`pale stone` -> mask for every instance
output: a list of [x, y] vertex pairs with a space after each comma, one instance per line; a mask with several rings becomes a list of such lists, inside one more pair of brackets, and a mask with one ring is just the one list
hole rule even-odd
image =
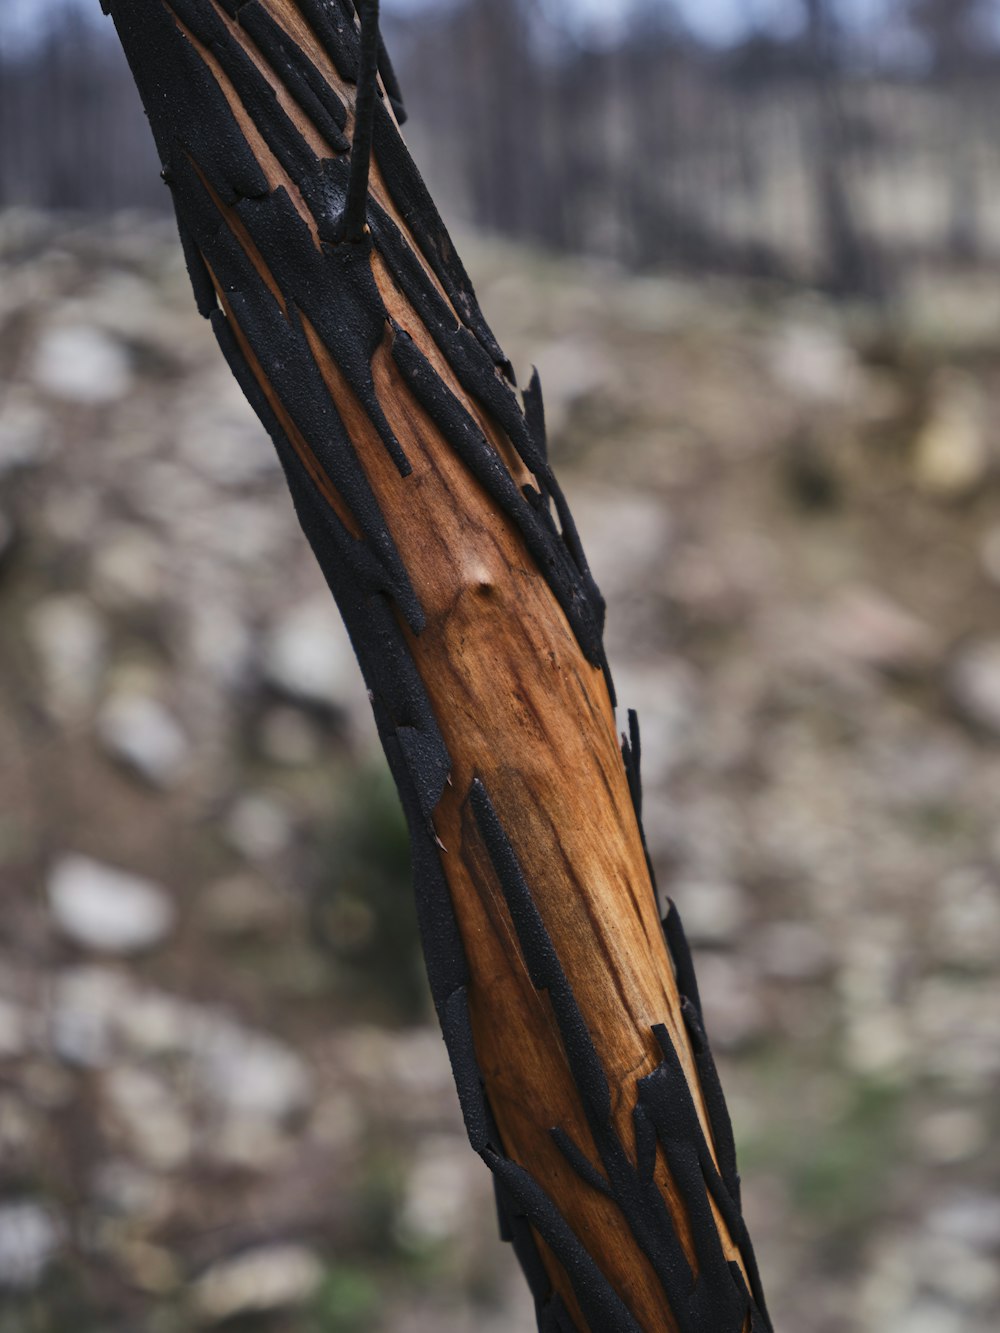
[[242, 686], [250, 674], [253, 655], [252, 637], [238, 609], [219, 600], [200, 602], [187, 608], [186, 647], [190, 657], [223, 688], [232, 692]]
[[988, 638], [969, 643], [959, 652], [948, 675], [949, 690], [954, 703], [965, 718], [993, 735], [1000, 737], [1000, 638]]
[[805, 401], [834, 404], [845, 403], [856, 393], [859, 377], [857, 358], [835, 329], [818, 322], [799, 321], [786, 324], [774, 337], [768, 349], [767, 359], [771, 374], [781, 387]]
[[25, 396], [19, 396], [14, 389], [0, 397], [0, 476], [38, 466], [51, 455], [52, 447], [47, 416], [41, 407]]
[[993, 967], [1000, 952], [1000, 884], [991, 876], [975, 868], [955, 870], [943, 879], [934, 898], [933, 915], [932, 948], [938, 957], [955, 964]]
[[718, 945], [734, 943], [747, 922], [749, 911], [745, 893], [738, 885], [722, 880], [681, 881], [670, 887], [669, 896], [675, 901], [688, 938], [695, 945]]
[[192, 1128], [170, 1086], [162, 1079], [145, 1069], [131, 1066], [120, 1066], [106, 1072], [103, 1085], [106, 1104], [110, 1115], [121, 1125], [129, 1140], [132, 1148], [145, 1163], [156, 1170], [173, 1171], [184, 1165], [191, 1156], [193, 1145]]
[[989, 448], [983, 425], [983, 414], [978, 387], [971, 378], [953, 372], [943, 378], [938, 387], [930, 416], [913, 445], [916, 484], [929, 495], [946, 500], [960, 499], [976, 490], [984, 481], [990, 462]]
[[114, 1055], [116, 1021], [127, 1009], [132, 997], [128, 981], [122, 974], [104, 967], [84, 966], [69, 969], [57, 976], [52, 987], [48, 1010], [48, 1039], [55, 1053], [66, 1063], [85, 1068], [100, 1068], [109, 1063]]
[[200, 909], [209, 929], [223, 936], [237, 937], [256, 934], [267, 936], [270, 932], [280, 929], [287, 918], [287, 905], [280, 892], [263, 880], [250, 875], [241, 874], [217, 881], [208, 886], [200, 898]]
[[319, 1258], [304, 1246], [289, 1243], [260, 1247], [216, 1263], [194, 1283], [192, 1291], [195, 1306], [202, 1319], [213, 1323], [293, 1307], [306, 1301], [314, 1294], [322, 1280], [323, 1266]]
[[237, 800], [230, 811], [226, 823], [226, 832], [232, 847], [249, 861], [255, 863], [267, 861], [281, 854], [290, 844], [293, 832], [290, 816], [283, 802], [260, 793], [248, 793]]
[[169, 1184], [150, 1170], [124, 1158], [114, 1158], [98, 1162], [91, 1179], [92, 1196], [107, 1212], [128, 1218], [141, 1219], [146, 1222], [160, 1219], [169, 1214], [173, 1201]]
[[933, 1209], [926, 1220], [930, 1231], [945, 1238], [966, 1244], [975, 1249], [989, 1251], [1000, 1245], [1000, 1195], [968, 1191], [954, 1196]]
[[72, 403], [87, 406], [108, 404], [121, 398], [131, 387], [132, 378], [129, 356], [122, 344], [98, 328], [85, 325], [54, 326], [44, 331], [35, 349], [31, 373], [35, 384], [53, 397]]
[[341, 623], [335, 606], [329, 597], [321, 595], [292, 608], [273, 625], [263, 644], [263, 665], [265, 678], [276, 690], [290, 698], [308, 705], [324, 707], [347, 713], [364, 699], [359, 667], [345, 629]]
[[830, 972], [833, 962], [830, 945], [817, 928], [807, 923], [792, 921], [777, 921], [761, 927], [755, 934], [751, 947], [764, 975], [783, 981], [804, 982], [821, 979]]
[[308, 718], [299, 710], [289, 707], [278, 707], [268, 711], [261, 723], [260, 732], [261, 747], [267, 757], [276, 763], [290, 767], [308, 765], [319, 757], [320, 743], [315, 729]]
[[188, 742], [176, 719], [159, 700], [142, 694], [124, 691], [110, 697], [101, 708], [97, 720], [97, 734], [103, 746], [110, 755], [153, 786], [170, 787], [183, 775], [190, 758]]
[[980, 557], [983, 570], [994, 584], [1000, 585], [1000, 524], [995, 524], [989, 528], [982, 540], [980, 547]]
[[163, 992], [150, 990], [133, 992], [116, 1015], [116, 1034], [129, 1050], [138, 1054], [155, 1057], [185, 1052], [192, 1041], [192, 1030], [198, 1021], [206, 1021], [209, 1013]]
[[859, 585], [844, 588], [835, 597], [822, 615], [819, 628], [823, 639], [833, 650], [858, 663], [887, 671], [906, 671], [919, 669], [932, 659], [934, 643], [930, 628], [922, 621], [875, 589]]
[[409, 1174], [404, 1201], [397, 1227], [398, 1234], [404, 1245], [415, 1248], [437, 1244], [454, 1239], [473, 1221], [473, 1203], [477, 1202], [474, 1179], [478, 1173], [470, 1172], [464, 1144], [460, 1138], [441, 1135], [422, 1143]]
[[49, 1208], [34, 1199], [0, 1203], [0, 1288], [31, 1289], [36, 1285], [59, 1248], [59, 1230]]
[[192, 1049], [194, 1076], [205, 1097], [220, 1107], [241, 1115], [283, 1120], [309, 1106], [313, 1085], [310, 1070], [298, 1053], [275, 1037], [243, 1028], [233, 1023], [221, 1020], [206, 1027]]
[[577, 338], [567, 336], [535, 347], [531, 354], [531, 360], [537, 365], [543, 386], [547, 433], [550, 441], [558, 438], [569, 426], [574, 411], [581, 402], [604, 389], [607, 381], [608, 368], [606, 359], [598, 347]]
[[96, 597], [113, 609], [123, 609], [150, 604], [158, 598], [162, 591], [162, 555], [160, 546], [141, 530], [123, 525], [107, 536], [94, 553], [91, 569], [92, 588]]
[[98, 952], [127, 955], [145, 951], [161, 943], [171, 931], [175, 916], [175, 909], [167, 893], [156, 884], [80, 855], [68, 855], [56, 863], [48, 881], [48, 897], [54, 923], [61, 933], [78, 946]]
[[31, 1045], [32, 1031], [33, 1025], [29, 1014], [22, 1008], [6, 998], [0, 997], [0, 1059], [15, 1059], [27, 1053]]
[[81, 595], [68, 594], [48, 598], [38, 603], [29, 615], [28, 636], [38, 658], [45, 700], [51, 712], [65, 722], [77, 721], [91, 708], [105, 665], [107, 646], [107, 635], [103, 622], [88, 599]]
[[766, 1029], [766, 1018], [753, 975], [742, 962], [727, 954], [711, 952], [701, 954], [698, 960], [698, 975], [704, 1009], [705, 1024], [710, 1040], [721, 1049], [736, 1049], [760, 1037]]
[[675, 660], [656, 666], [625, 663], [615, 669], [615, 681], [619, 703], [619, 730], [627, 731], [626, 710], [635, 708], [640, 719], [642, 743], [642, 774], [644, 786], [650, 794], [664, 786], [687, 756], [697, 736], [702, 704], [700, 684], [694, 672], [684, 663]]
[[986, 1145], [988, 1138], [987, 1127], [982, 1117], [969, 1108], [955, 1107], [928, 1113], [918, 1122], [915, 1133], [916, 1141], [922, 1158], [934, 1165], [952, 1166], [975, 1157]]
[[867, 1015], [856, 1015], [845, 1024], [844, 1043], [844, 1059], [850, 1068], [861, 1075], [893, 1078], [905, 1074], [911, 1066], [913, 1053], [912, 1042], [902, 1015], [896, 1009], [886, 1008], [873, 1011]]

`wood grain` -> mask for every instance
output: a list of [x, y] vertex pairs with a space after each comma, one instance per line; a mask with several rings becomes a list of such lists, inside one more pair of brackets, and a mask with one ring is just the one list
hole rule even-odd
[[[481, 429], [518, 484], [540, 487], [495, 419], [467, 392], [419, 314], [374, 248], [370, 267], [387, 314], [383, 337], [371, 363], [375, 394], [411, 469], [403, 476], [315, 325], [298, 312], [309, 348], [342, 419], [427, 620], [419, 635], [404, 626], [405, 638], [452, 760], [451, 778], [433, 814], [433, 826], [471, 974], [468, 992], [477, 1061], [506, 1153], [540, 1182], [642, 1329], [678, 1333], [690, 1327], [666, 1302], [663, 1284], [614, 1202], [575, 1172], [551, 1134], [559, 1126], [594, 1164], [600, 1159], [549, 996], [533, 984], [501, 885], [467, 801], [474, 780], [481, 779], [503, 824], [611, 1086], [613, 1124], [634, 1163], [637, 1083], [658, 1068], [664, 1056], [652, 1028], [664, 1023], [679, 1057], [706, 1141], [716, 1149], [673, 968], [657, 909], [604, 673], [588, 660], [558, 601], [515, 524], [474, 476], [415, 397], [392, 355], [393, 340], [404, 331]], [[271, 149], [216, 55], [173, 15], [221, 90], [272, 190], [285, 190], [320, 247], [319, 231], [301, 189]], [[242, 330], [229, 292], [216, 278], [217, 296], [257, 382], [312, 480], [351, 533], [358, 534], [348, 507], [310, 449]], [[279, 105], [317, 157], [336, 155], [239, 20], [213, 0], [214, 11], [272, 88]], [[261, 5], [295, 42], [353, 113], [355, 87], [339, 75], [296, 0], [260, 0]], [[688, 1209], [658, 1146], [654, 1175], [692, 1270], [699, 1272]], [[212, 192], [215, 207], [288, 317], [284, 294], [234, 207]], [[539, 1236], [539, 1247], [552, 1283], [581, 1331], [588, 1327], [568, 1273]], [[375, 162], [370, 191], [420, 257], [420, 251]], [[746, 1275], [744, 1260], [713, 1199], [709, 1200], [724, 1253]], [[448, 293], [421, 256], [428, 280], [445, 301]]]

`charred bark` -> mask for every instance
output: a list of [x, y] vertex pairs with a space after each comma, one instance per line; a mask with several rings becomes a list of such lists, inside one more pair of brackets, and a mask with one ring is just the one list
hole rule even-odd
[[[704, 1032], [691, 960], [673, 907], [662, 925], [641, 830], [638, 724], [620, 749], [602, 633], [604, 607], [546, 454], [541, 390], [535, 377], [521, 399], [437, 212], [398, 134], [398, 93], [382, 51], [378, 95], [363, 77], [366, 50], [351, 0], [106, 0], [142, 94], [173, 198], [196, 298], [241, 386], [274, 440], [303, 527], [347, 623], [410, 827], [416, 897], [429, 976], [472, 1145], [494, 1173], [502, 1232], [514, 1244], [536, 1298], [540, 1329], [744, 1333], [769, 1327], [740, 1201], [731, 1128]], [[359, 227], [356, 200], [370, 136], [371, 164]]]

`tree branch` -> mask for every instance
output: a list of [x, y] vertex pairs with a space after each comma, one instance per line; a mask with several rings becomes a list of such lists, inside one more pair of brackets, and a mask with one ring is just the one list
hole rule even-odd
[[359, 240], [345, 242], [343, 222], [360, 169], [368, 114], [356, 85], [372, 44], [361, 41], [350, 0], [108, 0], [157, 140], [199, 306], [276, 446], [302, 523], [348, 626], [410, 826], [418, 910], [428, 970], [472, 1145], [495, 1174], [503, 1232], [514, 1244], [532, 1287], [542, 1329], [741, 1333], [769, 1328], [740, 1205], [731, 1130], [705, 1038], [689, 954], [673, 910], [663, 931], [639, 822], [638, 729], [620, 750], [602, 638], [603, 605], [546, 454], [540, 389], [535, 378], [521, 403], [510, 367], [485, 323], [466, 275], [380, 92], [371, 104], [371, 174]]

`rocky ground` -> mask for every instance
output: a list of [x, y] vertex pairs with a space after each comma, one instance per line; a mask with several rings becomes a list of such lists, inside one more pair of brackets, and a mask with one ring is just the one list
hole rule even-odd
[[[443, 1047], [428, 1014], [407, 883], [405, 840], [352, 657], [291, 512], [272, 454], [193, 309], [170, 227], [134, 218], [82, 226], [8, 213], [0, 230], [0, 1333], [185, 1333], [204, 1326], [272, 1333], [512, 1333], [532, 1326], [521, 1282], [496, 1238], [488, 1179], [465, 1145]], [[1000, 308], [983, 283], [924, 276], [886, 318], [791, 292], [635, 278], [470, 244], [483, 304], [519, 369], [542, 367], [556, 457], [611, 610], [608, 638], [621, 698], [643, 718], [648, 831], [662, 883], [677, 900], [698, 948], [702, 990], [740, 1141], [747, 1207], [779, 1329], [801, 1333], [988, 1333], [1000, 1319], [1000, 831]]]

